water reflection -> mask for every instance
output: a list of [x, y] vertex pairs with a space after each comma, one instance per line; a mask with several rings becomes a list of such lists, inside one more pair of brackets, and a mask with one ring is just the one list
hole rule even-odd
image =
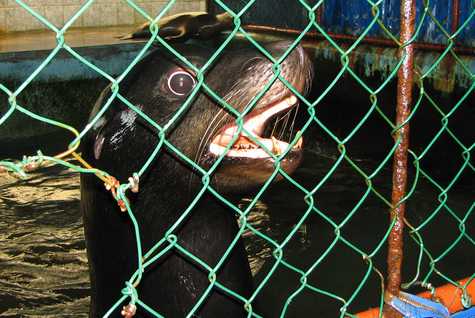
[[88, 310], [89, 281], [81, 217], [79, 211], [79, 176], [60, 167], [55, 167], [32, 174], [27, 183], [5, 174], [0, 178], [0, 239], [1, 243], [0, 254], [0, 308], [1, 316], [9, 317], [52, 316], [63, 316], [86, 317]]

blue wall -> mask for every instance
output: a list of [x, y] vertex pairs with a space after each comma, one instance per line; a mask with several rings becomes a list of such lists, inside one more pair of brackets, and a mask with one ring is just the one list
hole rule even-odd
[[[350, 35], [360, 35], [367, 29], [373, 19], [370, 5], [367, 0], [325, 0], [323, 4], [322, 18], [322, 26], [324, 30], [335, 33]], [[251, 24], [258, 24], [303, 29], [308, 23], [308, 13], [298, 0], [257, 0], [252, 6], [242, 17], [244, 23]], [[447, 42], [447, 38], [435, 21], [428, 15], [422, 20], [424, 9], [423, 0], [416, 0], [417, 10], [417, 24], [422, 23], [421, 28], [417, 41], [423, 42], [443, 44]], [[378, 7], [380, 19], [387, 29], [396, 36], [398, 36], [400, 20], [400, 0], [383, 0]], [[428, 11], [450, 35], [451, 32], [453, 0], [430, 0]], [[472, 47], [475, 43], [475, 15], [456, 39], [460, 44]], [[459, 14], [460, 18], [459, 26], [468, 19], [475, 9], [475, 2], [471, 0], [459, 0], [460, 4]], [[236, 12], [240, 11], [248, 1], [238, 0], [229, 0], [225, 3]], [[388, 37], [379, 25], [375, 24], [369, 31], [368, 35], [376, 37]], [[216, 5], [212, 5], [212, 10], [223, 11]], [[309, 5], [317, 3], [317, 0], [307, 1]]]

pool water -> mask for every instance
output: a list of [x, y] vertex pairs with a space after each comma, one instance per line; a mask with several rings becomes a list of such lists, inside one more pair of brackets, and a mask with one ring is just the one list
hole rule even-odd
[[[87, 317], [89, 302], [88, 270], [79, 204], [79, 175], [59, 166], [55, 166], [32, 173], [28, 181], [21, 181], [4, 173], [0, 179], [0, 289], [0, 317], [32, 317], [43, 316], [66, 317]], [[248, 218], [251, 225], [278, 244], [287, 242], [283, 248], [283, 261], [304, 272], [315, 266], [306, 279], [309, 285], [347, 300], [354, 296], [347, 309], [351, 314], [379, 304], [382, 282], [375, 269], [385, 274], [386, 245], [381, 246], [372, 259], [373, 267], [369, 266], [360, 253], [343, 242], [349, 242], [360, 251], [371, 255], [383, 239], [388, 227], [388, 208], [371, 190], [356, 211], [340, 229], [341, 239], [335, 240], [335, 230], [328, 220], [338, 224], [345, 220], [368, 190], [363, 178], [346, 161], [342, 161], [332, 175], [313, 195], [314, 205], [321, 214], [312, 209], [302, 223], [300, 221], [310, 207], [304, 201], [305, 193], [287, 181], [277, 183], [267, 190], [254, 207]], [[279, 264], [257, 297], [258, 312], [266, 317], [274, 317], [281, 314], [284, 304], [301, 285], [299, 273]], [[339, 154], [311, 140], [305, 152], [302, 165], [293, 176], [305, 189], [312, 190], [321, 181], [337, 160]], [[286, 317], [339, 317], [342, 301], [305, 287], [289, 304]], [[426, 247], [434, 258], [442, 254], [459, 235], [458, 225], [444, 207], [421, 232]], [[475, 247], [463, 237], [449, 253], [436, 263], [437, 270], [455, 280], [472, 275]], [[272, 255], [275, 245], [247, 230], [243, 235], [257, 287], [277, 262]], [[416, 226], [421, 224], [438, 205], [436, 189], [422, 178], [407, 207], [407, 220]], [[447, 204], [453, 212], [462, 217], [473, 207], [473, 187], [466, 183], [450, 193]], [[419, 245], [405, 236], [404, 281], [410, 281], [416, 273]], [[390, 198], [391, 172], [388, 167], [381, 171], [373, 181], [374, 188], [385, 198]], [[370, 171], [379, 164], [375, 159], [352, 158], [363, 170]], [[424, 255], [419, 280], [427, 273], [429, 258]], [[465, 225], [468, 234], [474, 237], [473, 221], [469, 218]], [[446, 283], [434, 272], [429, 280], [436, 285]], [[240, 199], [239, 206], [244, 209], [252, 199], [251, 195]], [[354, 294], [363, 280], [364, 282], [359, 293]], [[287, 236], [296, 228], [288, 242]], [[329, 246], [333, 246], [326, 255]]]

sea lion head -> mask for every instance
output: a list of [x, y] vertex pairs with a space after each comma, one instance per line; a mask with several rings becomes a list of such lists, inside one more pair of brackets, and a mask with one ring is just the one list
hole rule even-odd
[[[190, 67], [175, 56], [159, 48], [147, 55], [119, 85], [118, 95], [101, 118], [93, 125], [93, 159], [98, 167], [104, 166], [106, 171], [120, 178], [126, 178], [142, 167], [144, 163], [158, 153], [147, 173], [158, 178], [172, 178], [175, 183], [183, 182], [186, 187], [199, 185], [210, 177], [211, 184], [223, 191], [233, 192], [249, 190], [263, 183], [271, 177], [277, 166], [288, 175], [295, 170], [302, 158], [302, 140], [292, 140], [293, 147], [286, 141], [271, 136], [264, 138], [266, 128], [274, 117], [287, 113], [300, 102], [292, 90], [304, 95], [309, 91], [313, 74], [311, 62], [300, 45], [296, 46], [277, 67], [262, 53], [254, 47], [247, 46], [225, 51], [208, 67], [202, 68], [216, 51], [202, 45], [178, 44], [174, 48], [195, 67]], [[291, 44], [288, 40], [262, 45], [275, 60], [280, 60], [288, 50]], [[110, 88], [97, 102], [92, 118], [97, 114], [110, 96]], [[276, 73], [277, 68], [280, 75], [294, 90], [289, 89], [279, 77], [273, 81]], [[195, 69], [203, 69], [204, 80], [201, 84]], [[121, 160], [127, 163], [126, 167], [106, 163]], [[130, 108], [124, 100], [138, 108], [139, 112]], [[189, 162], [194, 162], [199, 168], [193, 167]], [[267, 86], [268, 91], [260, 95]], [[255, 106], [249, 106], [256, 99]], [[181, 172], [177, 174], [178, 164]], [[217, 101], [218, 95], [223, 101]]]

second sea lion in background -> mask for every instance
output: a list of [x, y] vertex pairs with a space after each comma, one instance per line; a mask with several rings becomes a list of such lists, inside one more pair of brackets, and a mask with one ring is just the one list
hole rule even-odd
[[[172, 40], [182, 42], [192, 38], [196, 38], [205, 40], [213, 37], [224, 31], [232, 29], [233, 25], [233, 18], [227, 12], [215, 15], [204, 12], [186, 12], [165, 17], [156, 23], [159, 28], [159, 36], [167, 40]], [[137, 30], [130, 34], [120, 37], [121, 40], [132, 39], [145, 39], [150, 38], [151, 34], [150, 29], [150, 23], [148, 22], [142, 25]]]

